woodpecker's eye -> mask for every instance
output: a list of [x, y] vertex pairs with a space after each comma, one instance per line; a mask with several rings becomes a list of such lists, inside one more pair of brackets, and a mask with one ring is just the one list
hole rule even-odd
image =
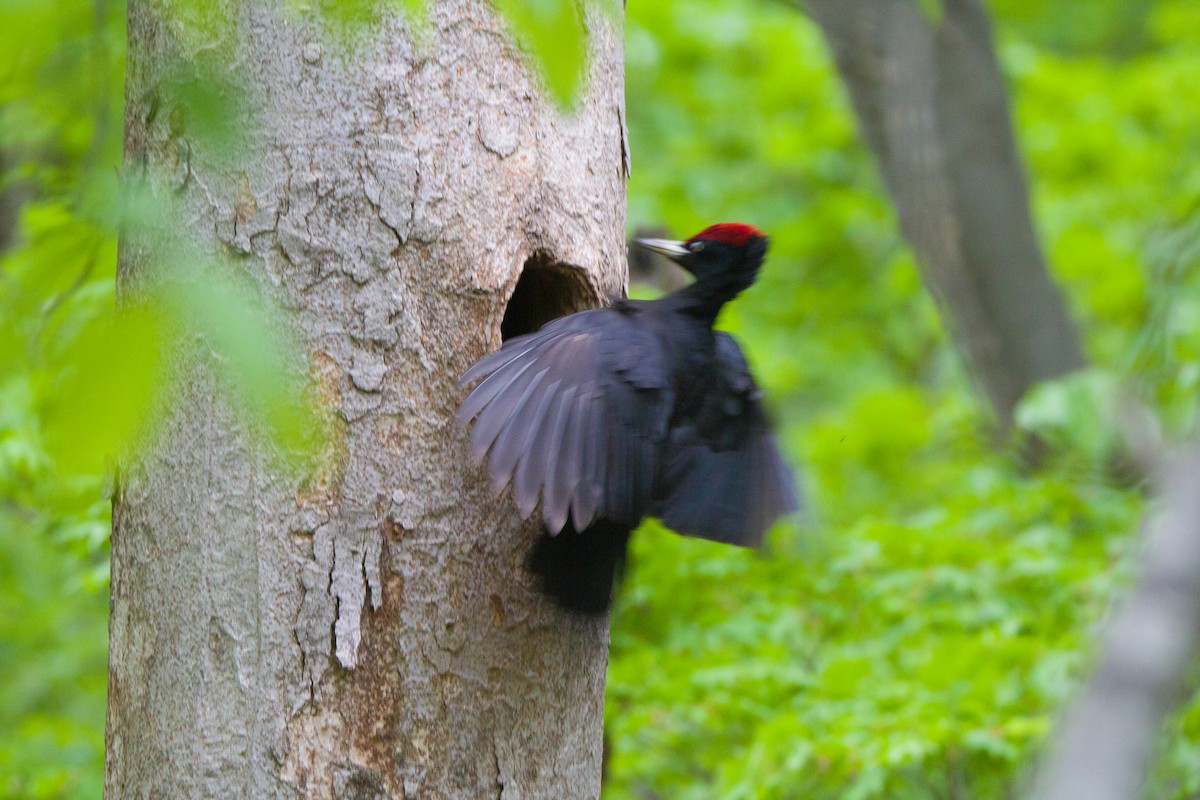
[[695, 241], [688, 244], [688, 249], [694, 253], [698, 253], [704, 250], [705, 246], [704, 241]]

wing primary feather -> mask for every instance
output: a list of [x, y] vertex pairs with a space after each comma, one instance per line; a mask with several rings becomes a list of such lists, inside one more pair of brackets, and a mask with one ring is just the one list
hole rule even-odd
[[651, 502], [652, 486], [652, 478], [654, 470], [654, 447], [652, 433], [644, 424], [639, 430], [636, 452], [636, 466], [638, 478], [637, 489], [637, 503], [641, 514], [647, 513]]
[[554, 535], [561, 531], [566, 522], [569, 506], [570, 497], [565, 478], [567, 461], [571, 451], [563, 449], [570, 446], [568, 430], [572, 420], [576, 387], [571, 385], [564, 388], [558, 399], [558, 405], [550, 427], [550, 434], [547, 441], [546, 479], [543, 488], [543, 519], [548, 530]]
[[580, 448], [579, 479], [574, 488], [574, 501], [572, 507], [572, 521], [576, 530], [582, 530], [587, 527], [595, 516], [599, 501], [599, 493], [605, 479], [605, 469], [599, 442], [602, 433], [599, 413], [600, 399], [594, 395], [594, 386], [592, 386], [593, 393], [589, 393], [584, 409], [580, 428], [582, 448]]
[[779, 512], [775, 489], [777, 484], [771, 462], [769, 443], [765, 435], [759, 435], [755, 444], [755, 454], [757, 462], [753, 473], [756, 501], [755, 506], [752, 510], [754, 532], [751, 537], [759, 542]]
[[800, 507], [794, 476], [790, 468], [787, 464], [777, 444], [772, 437], [769, 441], [773, 469], [779, 498], [779, 505], [782, 514], [789, 514], [798, 511]]
[[566, 334], [566, 332], [557, 332], [547, 335], [543, 332], [538, 332], [506, 341], [501, 349], [486, 356], [465, 371], [459, 378], [460, 385], [465, 385], [479, 377], [499, 370], [505, 365], [522, 358], [530, 352], [548, 346]]
[[570, 419], [565, 433], [564, 448], [566, 459], [560, 470], [559, 482], [565, 494], [569, 516], [577, 512], [572, 511], [577, 504], [576, 491], [582, 478], [583, 462], [586, 447], [584, 433], [590, 398], [590, 384], [585, 384], [577, 393], [573, 403]]
[[472, 430], [469, 442], [469, 451], [473, 460], [477, 463], [483, 459], [499, 434], [513, 407], [534, 382], [538, 374], [532, 370], [532, 363], [520, 369], [520, 373], [512, 378], [496, 396], [480, 413]]
[[602, 427], [606, 435], [597, 435], [594, 441], [597, 448], [597, 465], [603, 465], [605, 479], [598, 483], [600, 490], [598, 513], [611, 515], [615, 519], [624, 519], [618, 507], [621, 492], [617, 490], [628, 488], [616, 486], [620, 472], [617, 468], [619, 461], [618, 451], [623, 439], [619, 419], [614, 426], [613, 410], [604, 398], [600, 401], [598, 415], [603, 422]]
[[557, 414], [552, 411], [562, 384], [575, 384], [581, 371], [586, 375], [592, 371], [589, 361], [591, 337], [576, 335], [558, 339], [553, 347], [539, 351], [538, 359], [547, 367], [547, 380], [554, 379], [546, 388], [529, 400], [520, 414], [518, 425], [527, 432], [519, 447], [519, 461], [513, 474], [514, 499], [523, 517], [531, 513], [548, 478], [547, 463], [551, 454], [547, 451], [548, 439], [552, 434], [551, 428], [556, 422]]
[[630, 522], [633, 513], [631, 501], [634, 489], [629, 448], [631, 441], [630, 432], [621, 419], [620, 410], [610, 402], [605, 403], [605, 411], [607, 435], [604, 443], [607, 459], [607, 473], [605, 482], [600, 485], [604, 487], [603, 504], [598, 510], [602, 515], [623, 522]]
[[455, 414], [456, 423], [465, 424], [476, 416], [508, 386], [536, 364], [536, 360], [529, 360], [522, 363], [510, 362], [491, 374], [470, 392]]
[[547, 465], [550, 455], [546, 450], [549, 430], [554, 421], [550, 418], [552, 402], [559, 399], [557, 391], [563, 380], [558, 378], [543, 389], [535, 411], [521, 420], [521, 425], [527, 429], [524, 442], [521, 446], [513, 481], [514, 499], [521, 517], [526, 518], [533, 512], [547, 476]]
[[627, 476], [626, 481], [626, 521], [633, 524], [644, 515], [645, 509], [642, 505], [642, 485], [641, 454], [643, 438], [641, 428], [641, 409], [639, 409], [633, 426], [623, 426], [622, 431], [624, 441], [622, 447], [623, 456], [622, 467]]
[[504, 395], [488, 406], [477, 421], [473, 432], [491, 440], [488, 462], [493, 487], [498, 492], [504, 488], [520, 455], [519, 444], [523, 441], [524, 431], [518, 421], [522, 409], [542, 383], [547, 371], [544, 367], [536, 373], [522, 386], [519, 394], [511, 389], [505, 391]]

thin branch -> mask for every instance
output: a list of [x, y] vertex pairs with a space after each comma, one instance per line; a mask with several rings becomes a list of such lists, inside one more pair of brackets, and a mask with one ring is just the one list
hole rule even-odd
[[32, 523], [38, 519], [38, 513], [33, 509], [19, 503], [10, 497], [0, 496], [0, 513], [6, 513], [27, 523]]

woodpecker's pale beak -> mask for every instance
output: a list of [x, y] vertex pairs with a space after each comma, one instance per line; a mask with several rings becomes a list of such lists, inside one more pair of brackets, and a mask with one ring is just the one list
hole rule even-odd
[[691, 251], [687, 249], [684, 242], [679, 241], [660, 239], [640, 238], [634, 240], [634, 243], [653, 252], [661, 254], [674, 261], [678, 262], [685, 256], [690, 255]]

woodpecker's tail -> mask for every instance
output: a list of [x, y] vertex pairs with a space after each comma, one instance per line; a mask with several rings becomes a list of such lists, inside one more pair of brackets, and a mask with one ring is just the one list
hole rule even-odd
[[529, 553], [528, 568], [538, 579], [539, 589], [561, 608], [570, 612], [593, 615], [605, 614], [611, 604], [614, 586], [623, 571], [631, 528], [601, 517], [579, 533], [569, 519], [561, 532], [552, 536], [543, 528]]

